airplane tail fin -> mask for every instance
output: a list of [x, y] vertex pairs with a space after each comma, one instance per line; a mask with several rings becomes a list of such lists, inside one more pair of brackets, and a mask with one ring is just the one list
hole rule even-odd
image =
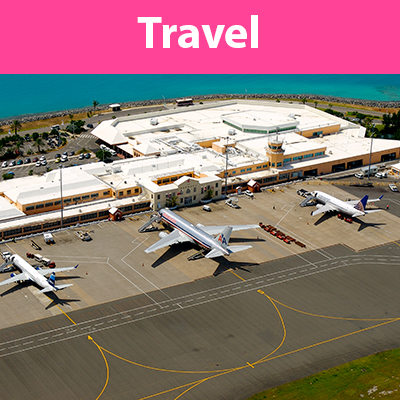
[[368, 195], [366, 195], [353, 207], [357, 210], [363, 212], [365, 212], [365, 208], [368, 201]]
[[217, 235], [216, 239], [222, 246], [222, 247], [226, 249], [228, 246], [228, 245], [233, 228], [229, 226], [228, 226], [224, 228], [224, 230], [218, 235]]

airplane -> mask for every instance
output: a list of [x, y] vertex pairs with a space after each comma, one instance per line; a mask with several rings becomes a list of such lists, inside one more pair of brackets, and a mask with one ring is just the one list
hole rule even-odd
[[[16, 274], [12, 273], [10, 278], [0, 283], [0, 286], [16, 282], [28, 281], [30, 280], [34, 282], [42, 288], [38, 293], [54, 292], [73, 285], [72, 284], [56, 285], [55, 282], [55, 273], [75, 269], [79, 266], [71, 267], [48, 269], [41, 269], [40, 267], [34, 268], [30, 264], [17, 254], [12, 255], [7, 252], [6, 254], [2, 253], [5, 261], [0, 267], [0, 272], [9, 270], [9, 266], [13, 265], [14, 267], [19, 269], [22, 273]], [[45, 275], [50, 275], [50, 276], [47, 280]]]
[[382, 200], [383, 195], [376, 199], [372, 199], [368, 200], [369, 196], [365, 195], [361, 200], [354, 200], [344, 201], [340, 200], [335, 197], [320, 191], [314, 191], [312, 193], [313, 197], [321, 204], [317, 204], [317, 209], [310, 214], [313, 216], [327, 212], [338, 212], [347, 215], [351, 217], [357, 217], [362, 216], [369, 213], [375, 212], [381, 210], [365, 210], [367, 203], [371, 203]]
[[163, 232], [159, 233], [160, 240], [145, 250], [146, 254], [177, 243], [191, 242], [197, 244], [209, 252], [204, 257], [211, 258], [222, 256], [241, 251], [251, 248], [253, 246], [248, 245], [234, 246], [228, 246], [232, 231], [237, 231], [247, 229], [259, 228], [259, 225], [243, 225], [221, 226], [205, 226], [201, 224], [194, 225], [169, 209], [161, 209], [158, 213], [158, 221], [162, 221], [174, 229], [170, 234]]

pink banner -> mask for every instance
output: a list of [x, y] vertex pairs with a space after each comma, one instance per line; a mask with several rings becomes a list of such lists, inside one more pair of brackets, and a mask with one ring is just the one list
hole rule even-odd
[[3, 2], [1, 31], [2, 43], [2, 59], [0, 73], [178, 73], [348, 73], [400, 73], [398, 50], [398, 28], [399, 3], [389, 0], [382, 4], [340, 0], [335, 2], [309, 1], [262, 1], [240, 2], [203, 0], [199, 2], [154, 0], [150, 2], [136, 2], [125, 0], [116, 2], [76, 1], [57, 3], [47, 0], [32, 2]]

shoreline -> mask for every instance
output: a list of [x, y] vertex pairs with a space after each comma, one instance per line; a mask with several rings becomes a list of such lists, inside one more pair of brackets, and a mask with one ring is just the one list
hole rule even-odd
[[[281, 100], [288, 100], [301, 101], [305, 98], [308, 102], [315, 101], [338, 103], [355, 106], [369, 107], [383, 109], [396, 109], [400, 108], [400, 101], [385, 101], [367, 100], [324, 95], [304, 94], [259, 94], [243, 93], [241, 94], [214, 94], [206, 95], [186, 96], [191, 98], [195, 101], [208, 100], [235, 99], [252, 99]], [[15, 120], [24, 123], [54, 118], [67, 116], [71, 114], [76, 114], [89, 112], [110, 110], [109, 104], [102, 104], [97, 106], [95, 110], [90, 106], [57, 111], [46, 112], [30, 114], [24, 114], [8, 117], [0, 118], [0, 126], [9, 125]], [[176, 98], [170, 98], [166, 99], [159, 99], [136, 101], [118, 103], [122, 109], [127, 108], [161, 105], [165, 103], [175, 103]]]

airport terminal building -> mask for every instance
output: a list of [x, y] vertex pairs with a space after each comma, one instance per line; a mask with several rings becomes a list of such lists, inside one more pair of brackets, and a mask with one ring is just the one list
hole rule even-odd
[[109, 164], [100, 162], [50, 171], [43, 175], [9, 180], [0, 182], [0, 240], [62, 226], [60, 210], [64, 213], [62, 227], [109, 217], [109, 209], [116, 206], [124, 215], [146, 210], [155, 211], [163, 207], [187, 206], [221, 198], [225, 194], [248, 188], [248, 182], [257, 182], [258, 187], [365, 166], [370, 163], [379, 163], [400, 158], [399, 141], [365, 138], [365, 128], [305, 105], [276, 103], [271, 101], [253, 101], [240, 100], [212, 103], [112, 119], [101, 123], [92, 132], [98, 139], [99, 145], [104, 144], [116, 151], [122, 160]]

